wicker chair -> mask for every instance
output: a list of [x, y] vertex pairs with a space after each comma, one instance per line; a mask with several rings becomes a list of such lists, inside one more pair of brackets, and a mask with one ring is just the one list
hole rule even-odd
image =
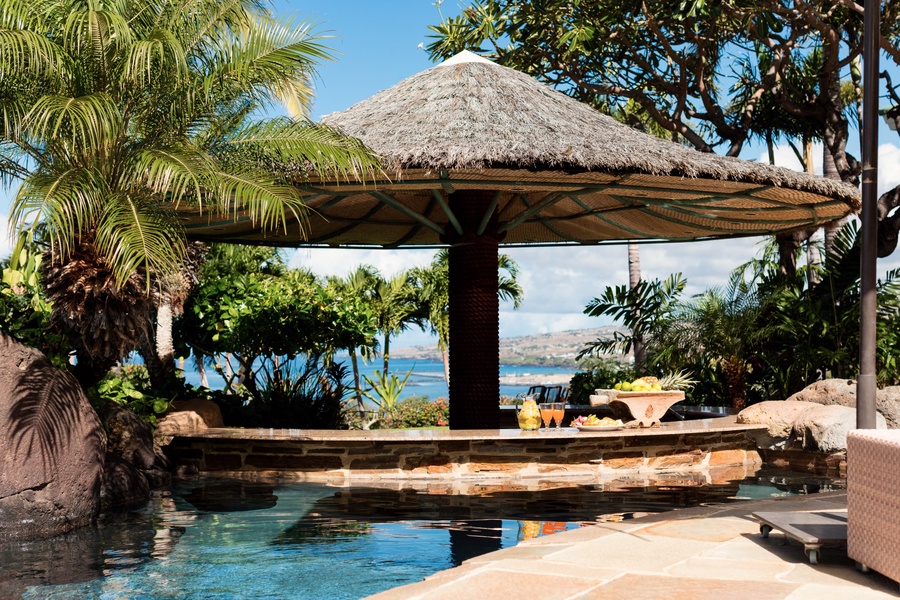
[[900, 583], [900, 430], [855, 430], [848, 433], [847, 446], [848, 556], [857, 562], [862, 570], [872, 569]]

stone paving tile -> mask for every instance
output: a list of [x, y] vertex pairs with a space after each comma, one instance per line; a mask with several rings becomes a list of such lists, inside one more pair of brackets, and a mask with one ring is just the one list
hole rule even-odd
[[734, 581], [687, 578], [658, 575], [626, 574], [577, 597], [581, 599], [595, 598], [607, 600], [782, 600], [797, 588], [797, 584], [763, 581], [757, 581], [748, 586], [748, 581]]
[[513, 571], [521, 573], [556, 575], [600, 581], [607, 581], [622, 574], [620, 570], [586, 566], [547, 560], [504, 559], [493, 562], [487, 568], [495, 570]]
[[787, 574], [793, 567], [782, 562], [775, 561], [732, 560], [719, 558], [693, 557], [666, 570], [672, 576], [706, 579], [748, 580], [759, 581], [770, 581], [779, 580], [780, 576]]
[[619, 532], [636, 530], [645, 527], [644, 523], [637, 524], [631, 521], [621, 522], [605, 523], [586, 526], [536, 538], [519, 543], [522, 545], [534, 546], [567, 544], [593, 540]]
[[896, 588], [893, 593], [880, 591], [864, 588], [856, 588], [849, 590], [846, 588], [823, 585], [806, 584], [799, 587], [796, 591], [785, 597], [785, 600], [884, 600], [890, 598], [896, 599]]
[[601, 584], [602, 580], [543, 574], [536, 576], [526, 573], [512, 572], [499, 569], [483, 569], [468, 576], [431, 590], [421, 596], [406, 596], [409, 600], [420, 598], [431, 600], [520, 600], [526, 598], [530, 600], [563, 600]]
[[466, 561], [466, 564], [473, 564], [491, 562], [501, 559], [523, 558], [528, 559], [539, 559], [553, 553], [573, 547], [572, 543], [567, 544], [543, 545], [521, 544], [508, 548], [474, 557]]
[[670, 538], [652, 535], [641, 532], [635, 533], [619, 533], [593, 541], [585, 542], [571, 548], [547, 555], [548, 559], [560, 562], [569, 562], [582, 565], [619, 569], [626, 571], [633, 568], [639, 568], [646, 571], [661, 571], [665, 568], [714, 547], [715, 543]]
[[753, 525], [744, 520], [735, 517], [695, 519], [664, 522], [647, 527], [643, 531], [655, 535], [683, 539], [713, 542], [723, 542], [743, 534], [753, 532]]
[[[896, 582], [873, 571], [863, 573], [854, 567], [855, 563], [844, 555], [845, 560], [837, 564], [831, 564], [821, 563], [817, 565], [803, 564], [797, 565], [778, 579], [784, 581], [825, 586], [842, 587], [847, 595], [855, 595], [857, 591], [866, 589], [894, 595], [900, 593], [900, 587]], [[847, 589], [852, 587], [852, 591]]]
[[807, 561], [802, 545], [795, 542], [789, 542], [788, 538], [773, 533], [769, 538], [763, 538], [757, 533], [739, 535], [702, 554], [701, 556], [713, 558], [744, 560], [776, 561], [791, 564], [800, 564]]

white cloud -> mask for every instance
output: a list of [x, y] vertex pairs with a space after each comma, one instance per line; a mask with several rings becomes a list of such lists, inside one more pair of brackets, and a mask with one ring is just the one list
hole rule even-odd
[[358, 266], [363, 264], [375, 266], [384, 276], [388, 277], [407, 269], [430, 264], [436, 250], [372, 250], [336, 248], [300, 248], [288, 259], [291, 268], [308, 268], [318, 276], [334, 275], [343, 276], [351, 272]]

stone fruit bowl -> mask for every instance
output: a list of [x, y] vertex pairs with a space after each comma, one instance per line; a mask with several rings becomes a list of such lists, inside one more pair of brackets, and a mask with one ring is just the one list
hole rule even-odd
[[685, 398], [684, 392], [679, 390], [626, 392], [617, 390], [604, 390], [598, 389], [596, 394], [591, 396], [591, 405], [620, 403], [625, 405], [640, 427], [646, 427], [659, 426], [661, 419], [670, 407]]

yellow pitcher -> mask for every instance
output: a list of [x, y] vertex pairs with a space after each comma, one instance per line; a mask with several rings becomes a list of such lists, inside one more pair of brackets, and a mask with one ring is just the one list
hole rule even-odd
[[528, 431], [533, 430], [538, 430], [541, 425], [541, 417], [540, 410], [538, 405], [533, 397], [526, 397], [522, 403], [521, 407], [517, 407], [516, 413], [518, 422], [520, 429]]

